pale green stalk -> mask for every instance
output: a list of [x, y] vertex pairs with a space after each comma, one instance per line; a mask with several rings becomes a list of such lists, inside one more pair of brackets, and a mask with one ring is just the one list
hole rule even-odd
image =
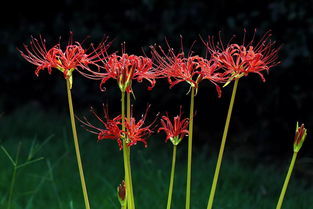
[[281, 193], [277, 204], [276, 209], [281, 209], [284, 198], [289, 182], [294, 166], [297, 156], [297, 153], [299, 152], [294, 152], [293, 155], [290, 165], [288, 170], [287, 175], [284, 182], [283, 187], [281, 191]]
[[[130, 199], [132, 207], [132, 209], [135, 209], [135, 203], [133, 189], [132, 178], [131, 165], [130, 156], [131, 148], [127, 146], [126, 151], [127, 149], [128, 164], [129, 168], [129, 178], [130, 194]], [[130, 97], [131, 95], [128, 91], [127, 94], [127, 117], [129, 123], [131, 116], [131, 99]]]
[[81, 158], [80, 152], [78, 139], [75, 121], [73, 106], [71, 92], [71, 84], [69, 78], [67, 80], [66, 78], [67, 90], [68, 100], [70, 115], [71, 124], [72, 128], [74, 143], [76, 155], [79, 171], [79, 172], [81, 183], [83, 194], [85, 206], [86, 209], [90, 209], [90, 207], [87, 190], [84, 176], [83, 167], [82, 163]]
[[167, 205], [167, 209], [170, 209], [171, 207], [172, 195], [173, 191], [173, 187], [175, 172], [175, 168], [176, 156], [176, 152], [177, 146], [175, 145], [173, 145], [173, 152], [172, 163], [171, 172], [169, 188], [168, 197]]
[[[128, 146], [127, 145], [126, 138], [124, 138], [123, 141], [123, 157], [124, 161], [125, 179], [126, 188], [127, 198], [127, 208], [130, 209], [134, 209], [133, 195], [132, 188], [131, 178], [130, 167], [130, 161], [129, 159], [130, 155], [130, 151]], [[125, 92], [122, 91], [121, 106], [122, 126], [122, 130], [125, 131], [126, 130], [125, 125]], [[128, 115], [128, 107], [128, 103], [127, 106], [127, 117]], [[128, 100], [128, 95], [127, 98]]]
[[191, 184], [191, 173], [192, 155], [192, 144], [193, 126], [194, 108], [194, 101], [195, 87], [191, 87], [191, 91], [190, 106], [189, 126], [188, 144], [188, 148], [187, 173], [187, 177], [186, 196], [186, 202], [185, 207], [186, 209], [190, 209], [190, 202]]
[[213, 181], [209, 198], [208, 203], [207, 209], [212, 209], [215, 193], [219, 175], [220, 170], [223, 156], [226, 140], [230, 122], [232, 111], [235, 99], [238, 83], [239, 79], [236, 79], [234, 83], [233, 89], [230, 102], [227, 116], [223, 134], [222, 139], [222, 140], [219, 152], [217, 163], [214, 175]]

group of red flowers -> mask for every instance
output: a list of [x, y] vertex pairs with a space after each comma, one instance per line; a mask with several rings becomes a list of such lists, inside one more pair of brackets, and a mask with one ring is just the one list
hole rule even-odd
[[[225, 47], [221, 40], [215, 43], [213, 37], [208, 36], [208, 41], [201, 40], [210, 55], [210, 59], [196, 55], [192, 52], [185, 55], [183, 48], [177, 53], [170, 46], [167, 41], [167, 51], [160, 46], [151, 46], [151, 58], [144, 56], [130, 55], [126, 53], [125, 46], [123, 44], [121, 54], [115, 53], [110, 54], [108, 50], [111, 44], [106, 37], [98, 46], [91, 45], [86, 49], [78, 42], [74, 42], [71, 34], [68, 44], [63, 51], [60, 43], [55, 45], [51, 48], [47, 49], [46, 42], [42, 37], [37, 38], [32, 38], [29, 45], [24, 45], [24, 52], [20, 50], [21, 55], [29, 62], [37, 66], [35, 73], [38, 77], [39, 71], [47, 69], [50, 74], [53, 69], [57, 69], [64, 73], [65, 79], [72, 79], [72, 73], [75, 69], [82, 75], [90, 79], [100, 80], [100, 89], [104, 90], [103, 85], [111, 78], [116, 80], [121, 91], [129, 93], [132, 92], [132, 82], [136, 80], [141, 83], [144, 79], [150, 83], [149, 90], [153, 88], [156, 83], [156, 79], [167, 78], [171, 88], [181, 82], [186, 82], [197, 91], [200, 81], [207, 79], [216, 86], [219, 97], [221, 96], [221, 89], [219, 84], [227, 84], [233, 80], [252, 73], [258, 73], [264, 82], [265, 80], [261, 72], [268, 71], [270, 67], [278, 64], [277, 55], [279, 48], [275, 47], [275, 43], [270, 40], [271, 33], [267, 32], [256, 45], [253, 38], [249, 43], [238, 44], [229, 42]], [[87, 121], [82, 121], [84, 125], [92, 129], [90, 131], [98, 135], [99, 140], [107, 138], [117, 140], [120, 148], [122, 148], [122, 140], [126, 139], [128, 146], [133, 145], [140, 141], [147, 145], [145, 137], [151, 133], [151, 125], [143, 127], [146, 116], [146, 114], [137, 122], [133, 117], [122, 120], [120, 115], [111, 120], [106, 109], [104, 112], [104, 121], [92, 110], [95, 115], [103, 124], [105, 129], [96, 127]], [[182, 119], [180, 114], [174, 118], [173, 125], [168, 116], [162, 116], [160, 132], [162, 129], [167, 135], [167, 139], [182, 139], [187, 133], [188, 119]], [[121, 123], [125, 123], [126, 130], [121, 130]]]

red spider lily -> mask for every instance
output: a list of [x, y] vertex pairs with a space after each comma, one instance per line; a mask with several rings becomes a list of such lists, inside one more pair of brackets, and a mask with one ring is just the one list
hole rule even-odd
[[92, 49], [91, 52], [87, 53], [88, 50], [83, 48], [79, 42], [73, 42], [73, 35], [74, 34], [70, 33], [70, 38], [64, 52], [61, 48], [60, 44], [57, 44], [48, 50], [47, 51], [46, 42], [40, 35], [39, 40], [32, 37], [29, 46], [24, 45], [25, 53], [19, 49], [21, 56], [29, 62], [37, 66], [35, 73], [38, 77], [40, 71], [46, 68], [50, 74], [53, 67], [63, 72], [65, 77], [66, 78], [70, 77], [73, 70], [79, 68], [77, 67], [86, 68], [91, 64], [98, 66], [97, 63], [104, 59], [99, 56], [106, 51], [110, 44], [106, 44], [107, 38], [103, 41], [96, 47], [91, 46]]
[[240, 45], [235, 43], [231, 44], [229, 42], [225, 48], [221, 40], [219, 42], [220, 46], [215, 45], [213, 37], [209, 37], [207, 42], [205, 44], [213, 59], [217, 62], [219, 67], [223, 68], [231, 75], [230, 80], [246, 76], [250, 73], [257, 73], [261, 78], [264, 83], [265, 79], [261, 72], [265, 70], [268, 72], [270, 68], [279, 64], [278, 60], [278, 54], [280, 47], [276, 48], [275, 45], [277, 43], [270, 40], [271, 34], [269, 30], [268, 32], [264, 34], [260, 41], [254, 45], [254, 38], [245, 46], [245, 36], [242, 44]]
[[120, 151], [123, 147], [122, 140], [121, 141], [122, 136], [121, 123], [122, 125], [121, 117], [120, 115], [112, 119], [109, 118], [108, 112], [107, 108], [104, 108], [104, 120], [96, 114], [96, 113], [92, 107], [91, 111], [100, 122], [104, 125], [105, 129], [101, 128], [99, 128], [93, 125], [85, 118], [84, 117], [85, 121], [79, 120], [83, 125], [84, 128], [88, 131], [94, 134], [98, 135], [98, 140], [109, 139], [116, 140], [120, 149]]
[[128, 92], [128, 93], [132, 92], [132, 81], [135, 80], [142, 82], [144, 78], [152, 85], [147, 88], [150, 90], [155, 86], [157, 75], [156, 70], [152, 68], [152, 60], [146, 57], [134, 55], [128, 55], [125, 51], [125, 46], [123, 46], [122, 51], [122, 55], [113, 54], [107, 57], [103, 62], [103, 68], [105, 72], [93, 71], [87, 68], [87, 72], [81, 72], [85, 77], [96, 80], [101, 80], [100, 87], [101, 91], [106, 89], [102, 87], [110, 78], [117, 80], [118, 86], [122, 92]]
[[137, 144], [137, 142], [143, 142], [145, 147], [147, 147], [147, 143], [145, 139], [147, 137], [153, 133], [152, 129], [151, 131], [151, 126], [153, 125], [155, 121], [153, 122], [149, 125], [145, 127], [143, 127], [147, 114], [148, 111], [150, 106], [149, 105], [146, 111], [146, 112], [138, 122], [136, 124], [136, 121], [134, 117], [131, 117], [128, 121], [127, 117], [126, 120], [125, 125], [126, 129], [125, 134], [127, 139], [126, 140], [128, 146], [132, 146]]
[[299, 151], [302, 146], [303, 143], [307, 135], [307, 128], [306, 130], [303, 123], [299, 128], [299, 125], [297, 121], [296, 130], [296, 131], [294, 139], [294, 151], [297, 152]]
[[[161, 46], [157, 47], [153, 46], [150, 47], [152, 51], [152, 56], [156, 63], [156, 68], [159, 69], [160, 73], [163, 77], [167, 77], [171, 89], [175, 85], [181, 82], [185, 81], [193, 87], [198, 88], [198, 83], [194, 80], [194, 76], [199, 74], [199, 70], [200, 66], [199, 64], [204, 58], [197, 56], [193, 56], [190, 52], [186, 58], [183, 50], [183, 46], [180, 53], [176, 54], [173, 49], [169, 45], [167, 41], [168, 50], [168, 54], [163, 50]], [[160, 52], [156, 49], [158, 48]]]
[[180, 114], [175, 117], [174, 116], [173, 122], [169, 119], [168, 115], [166, 116], [162, 116], [161, 123], [162, 127], [158, 129], [158, 132], [163, 131], [167, 134], [165, 141], [167, 142], [170, 138], [171, 142], [175, 145], [178, 145], [182, 138], [189, 133], [187, 129], [188, 128], [189, 120], [188, 118], [182, 119], [182, 112], [180, 109]]
[[143, 127], [149, 107], [148, 107], [145, 114], [143, 116], [136, 124], [136, 119], [132, 117], [128, 120], [127, 118], [124, 119], [125, 127], [125, 131], [122, 130], [122, 119], [121, 114], [113, 119], [110, 119], [109, 117], [107, 108], [104, 108], [104, 120], [96, 114], [92, 108], [91, 111], [100, 122], [104, 125], [104, 130], [103, 128], [99, 128], [93, 125], [85, 117], [83, 121], [79, 119], [85, 129], [90, 132], [94, 134], [98, 135], [98, 140], [107, 139], [117, 140], [120, 150], [123, 148], [122, 140], [125, 140], [127, 145], [130, 146], [136, 145], [139, 141], [144, 143], [145, 147], [147, 147], [147, 143], [145, 139], [149, 135], [154, 131], [150, 130], [150, 129], [154, 122], [147, 126]]

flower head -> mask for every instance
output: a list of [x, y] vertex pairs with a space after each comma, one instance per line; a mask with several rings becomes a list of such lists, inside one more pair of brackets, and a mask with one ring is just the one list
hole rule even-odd
[[125, 52], [125, 44], [122, 47], [122, 53], [123, 54], [119, 55], [115, 53], [109, 56], [104, 55], [103, 57], [107, 56], [103, 61], [102, 71], [93, 71], [89, 69], [85, 72], [81, 72], [85, 77], [96, 80], [101, 80], [100, 89], [104, 90], [103, 85], [111, 78], [116, 80], [121, 91], [124, 92], [132, 92], [132, 81], [135, 80], [141, 82], [145, 79], [152, 85], [147, 88], [150, 90], [155, 86], [157, 75], [155, 69], [152, 68], [152, 59], [142, 56], [130, 55]]
[[306, 138], [307, 134], [307, 128], [306, 130], [303, 123], [299, 128], [299, 126], [298, 121], [296, 125], [296, 130], [294, 140], [294, 152], [298, 152], [301, 148], [303, 143]]
[[171, 88], [177, 84], [184, 81], [190, 84], [191, 87], [198, 87], [195, 76], [199, 75], [200, 67], [199, 63], [204, 59], [202, 57], [195, 55], [195, 56], [190, 52], [186, 58], [185, 54], [183, 50], [183, 46], [181, 46], [181, 52], [176, 54], [173, 49], [169, 45], [166, 41], [168, 48], [168, 53], [165, 52], [161, 46], [155, 47], [157, 46], [150, 46], [153, 58], [156, 63], [156, 68], [159, 69], [160, 73], [163, 77], [167, 77]]
[[229, 81], [225, 84], [228, 84], [231, 80], [246, 76], [250, 73], [257, 73], [261, 78], [264, 83], [265, 79], [261, 72], [266, 71], [268, 72], [270, 68], [278, 64], [278, 52], [280, 49], [280, 47], [276, 47], [276, 42], [272, 42], [270, 39], [271, 35], [270, 31], [265, 33], [261, 39], [257, 44], [254, 44], [254, 38], [247, 44], [245, 44], [245, 35], [242, 44], [232, 43], [228, 43], [225, 47], [220, 39], [218, 45], [215, 45], [214, 38], [209, 36], [208, 40], [205, 44], [209, 52], [214, 60], [215, 60], [219, 67], [223, 68], [230, 76]]
[[162, 116], [161, 121], [161, 126], [163, 126], [158, 129], [158, 132], [163, 131], [166, 133], [166, 137], [165, 141], [167, 142], [170, 138], [170, 140], [173, 144], [174, 145], [178, 145], [184, 136], [185, 136], [189, 133], [187, 129], [189, 123], [189, 119], [188, 118], [182, 119], [182, 112], [180, 109], [180, 114], [176, 116], [173, 118], [173, 122], [169, 119], [168, 115], [166, 116]]
[[92, 51], [88, 52], [87, 53], [88, 49], [84, 49], [80, 43], [73, 41], [73, 35], [74, 34], [70, 33], [70, 37], [67, 45], [63, 51], [60, 43], [55, 45], [51, 48], [47, 49], [46, 45], [46, 41], [41, 36], [37, 39], [32, 37], [29, 46], [24, 44], [25, 52], [20, 50], [21, 56], [29, 62], [37, 66], [35, 73], [38, 77], [40, 71], [46, 69], [47, 69], [50, 74], [53, 68], [57, 69], [64, 73], [64, 76], [66, 79], [71, 78], [73, 70], [80, 68], [88, 68], [89, 65], [94, 65], [98, 66], [98, 62], [104, 59], [99, 56], [106, 51], [110, 44], [106, 44], [107, 38], [103, 41], [96, 47], [91, 44]]
[[[147, 147], [147, 143], [146, 139], [152, 132], [151, 127], [154, 123], [154, 122], [149, 125], [144, 127], [145, 121], [149, 107], [148, 107], [145, 114], [141, 118], [137, 123], [134, 117], [130, 117], [129, 119], [125, 117], [123, 122], [121, 114], [111, 120], [109, 116], [107, 108], [103, 108], [104, 110], [104, 119], [97, 115], [93, 108], [91, 108], [91, 111], [98, 120], [103, 124], [104, 128], [99, 128], [93, 125], [89, 122], [87, 118], [84, 118], [84, 121], [79, 119], [85, 129], [90, 132], [97, 135], [99, 140], [108, 139], [116, 140], [121, 151], [123, 148], [123, 140], [125, 140], [127, 146], [132, 146], [137, 144], [138, 141], [144, 143], [144, 146]], [[125, 123], [125, 130], [123, 130], [122, 124]]]
[[124, 119], [126, 120], [125, 123], [126, 131], [124, 132], [126, 137], [126, 142], [128, 146], [136, 145], [138, 141], [144, 143], [144, 146], [147, 147], [147, 143], [146, 138], [152, 134], [153, 132], [151, 129], [151, 128], [154, 123], [153, 121], [150, 125], [143, 127], [143, 126], [145, 122], [147, 114], [148, 111], [150, 106], [148, 106], [144, 115], [143, 114], [141, 118], [137, 123], [134, 117], [130, 117], [130, 119], [126, 118]]

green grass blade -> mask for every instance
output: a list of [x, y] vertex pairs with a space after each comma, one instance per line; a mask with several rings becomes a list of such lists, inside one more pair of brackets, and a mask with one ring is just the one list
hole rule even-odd
[[40, 157], [33, 160], [27, 161], [25, 163], [21, 164], [16, 167], [18, 169], [26, 166], [37, 162], [44, 159], [43, 157]]
[[16, 163], [5, 148], [2, 146], [1, 147], [1, 148], [10, 161], [15, 168], [16, 164]]

